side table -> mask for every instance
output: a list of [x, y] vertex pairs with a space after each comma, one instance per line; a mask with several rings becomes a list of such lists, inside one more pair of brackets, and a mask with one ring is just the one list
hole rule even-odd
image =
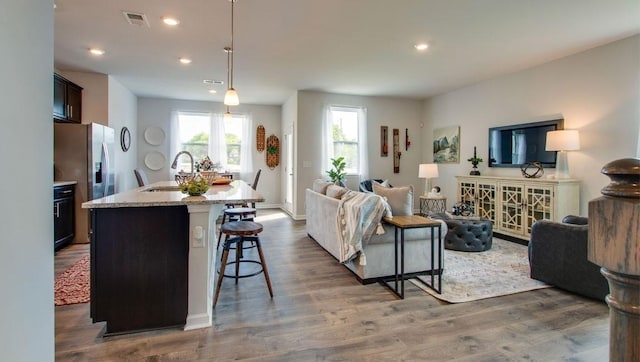
[[427, 216], [433, 213], [442, 213], [446, 211], [446, 197], [440, 196], [441, 197], [435, 196], [420, 196], [420, 214], [423, 216]]
[[[411, 215], [407, 216], [395, 216], [391, 218], [384, 217], [382, 221], [395, 226], [394, 269], [394, 274], [393, 278], [383, 280], [383, 284], [387, 287], [399, 297], [404, 300], [404, 282], [405, 278], [404, 271], [404, 233], [406, 229], [423, 228], [431, 228], [431, 270], [431, 282], [430, 284], [422, 280], [428, 287], [441, 294], [441, 275], [443, 268], [441, 224], [439, 221], [432, 220], [422, 216], [416, 215]], [[436, 228], [438, 237], [437, 248], [437, 255], [439, 263], [439, 271], [437, 271], [437, 289], [435, 286], [436, 273], [435, 268], [435, 240]], [[400, 260], [400, 270], [398, 270], [398, 260]], [[398, 247], [400, 247], [400, 252], [398, 255]], [[393, 281], [393, 286], [389, 283]]]

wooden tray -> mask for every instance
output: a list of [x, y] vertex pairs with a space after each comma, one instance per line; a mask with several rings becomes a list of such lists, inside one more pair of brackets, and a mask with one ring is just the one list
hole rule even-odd
[[225, 185], [230, 183], [234, 180], [227, 178], [223, 177], [221, 178], [217, 178], [213, 180], [211, 184], [214, 185]]

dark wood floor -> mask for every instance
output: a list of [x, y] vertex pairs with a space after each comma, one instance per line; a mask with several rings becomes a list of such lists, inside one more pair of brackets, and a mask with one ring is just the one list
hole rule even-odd
[[[261, 236], [275, 294], [271, 301], [262, 275], [241, 280], [237, 286], [225, 279], [214, 315], [214, 327], [186, 332], [172, 329], [105, 338], [101, 337], [102, 324], [92, 324], [89, 318], [89, 303], [55, 307], [56, 335], [56, 361], [214, 361], [239, 360], [274, 361], [393, 361], [402, 360], [425, 361], [455, 360], [466, 361], [606, 361], [608, 357], [608, 309], [606, 305], [551, 288], [460, 304], [445, 304], [430, 296], [410, 283], [406, 283], [406, 299], [400, 300], [379, 284], [360, 285], [352, 274], [306, 235], [305, 222], [293, 221], [283, 213], [273, 210], [259, 210], [259, 220], [266, 227]], [[61, 250], [55, 256], [55, 272], [60, 273], [82, 256], [88, 254], [88, 245], [75, 245]]]

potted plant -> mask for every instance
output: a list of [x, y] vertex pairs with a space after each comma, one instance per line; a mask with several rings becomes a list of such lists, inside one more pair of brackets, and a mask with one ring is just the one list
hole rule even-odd
[[483, 159], [478, 157], [477, 156], [476, 152], [476, 148], [474, 145], [474, 152], [473, 157], [469, 158], [467, 161], [471, 162], [473, 166], [473, 168], [470, 172], [470, 175], [475, 175], [479, 176], [480, 174], [479, 170], [477, 169], [477, 165], [482, 162], [483, 162]]
[[336, 158], [332, 158], [331, 160], [333, 168], [327, 172], [332, 182], [341, 186], [345, 186], [344, 180], [346, 175], [345, 169], [346, 165], [344, 161], [344, 157], [340, 157]]

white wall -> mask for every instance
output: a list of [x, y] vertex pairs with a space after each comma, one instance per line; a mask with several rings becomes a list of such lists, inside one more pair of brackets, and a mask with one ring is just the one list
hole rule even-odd
[[[581, 180], [581, 215], [587, 215], [589, 201], [600, 196], [600, 190], [610, 180], [599, 172], [604, 164], [613, 160], [637, 155], [640, 118], [640, 35], [628, 38], [538, 66], [527, 70], [503, 76], [426, 100], [425, 105], [424, 121], [427, 126], [423, 131], [424, 144], [423, 154], [432, 155], [431, 142], [433, 129], [451, 125], [461, 125], [461, 164], [440, 164], [440, 178], [432, 182], [441, 185], [450, 207], [456, 199], [456, 184], [455, 175], [467, 175], [472, 166], [465, 160], [472, 156], [474, 146], [478, 146], [479, 154], [485, 161], [479, 168], [483, 175], [520, 176], [520, 169], [487, 168], [488, 127], [551, 119], [560, 114], [565, 120], [565, 129], [579, 129], [581, 140], [581, 150], [569, 153], [570, 170], [573, 177]], [[545, 175], [554, 173], [554, 169], [547, 169]]]
[[[137, 166], [137, 150], [138, 146], [137, 137], [137, 97], [120, 83], [111, 76], [108, 76], [108, 112], [109, 126], [115, 130], [116, 141], [115, 150], [116, 193], [125, 191], [133, 188], [138, 187], [136, 179], [133, 171]], [[120, 135], [123, 127], [127, 127], [130, 132], [132, 141], [129, 150], [126, 152], [122, 150], [120, 143]]]
[[[224, 113], [225, 109], [222, 103], [211, 102], [153, 98], [138, 98], [138, 125], [136, 142], [138, 143], [138, 153], [137, 166], [145, 170], [150, 182], [170, 180], [170, 165], [175, 155], [170, 154], [171, 126], [170, 128], [171, 112], [175, 110]], [[282, 164], [283, 160], [281, 155], [280, 165], [272, 170], [267, 167], [265, 157], [265, 151], [258, 153], [255, 148], [255, 137], [251, 142], [253, 153], [253, 163], [254, 169], [262, 168], [258, 190], [266, 199], [264, 203], [260, 203], [257, 207], [279, 207], [281, 198], [280, 189]], [[265, 128], [267, 138], [271, 133], [281, 137], [281, 106], [275, 106], [242, 104], [231, 111], [251, 114], [254, 126], [253, 134], [255, 135], [255, 128], [262, 123]], [[164, 143], [158, 146], [153, 146], [144, 141], [144, 131], [151, 126], [156, 126], [162, 128], [166, 135]], [[151, 170], [146, 167], [144, 161], [147, 154], [153, 151], [160, 151], [166, 158], [165, 167], [157, 171]], [[244, 177], [245, 181], [251, 184], [255, 175], [251, 174]]]
[[[51, 1], [27, 0], [5, 0], [0, 15], [0, 42], [4, 56], [0, 57], [0, 78], [6, 86], [0, 89], [0, 106], [3, 110], [0, 119], [3, 130], [0, 134], [0, 149], [6, 166], [0, 179], [0, 190], [2, 196], [0, 226], [0, 276], [2, 288], [2, 306], [0, 310], [0, 353], [4, 361], [54, 361], [53, 245], [52, 185], [53, 181], [53, 122], [52, 118], [53, 46], [53, 9]], [[25, 19], [38, 19], [31, 22]]]
[[[385, 97], [374, 97], [334, 94], [311, 91], [299, 91], [297, 106], [297, 156], [296, 165], [297, 169], [296, 208], [297, 213], [305, 213], [305, 189], [311, 186], [316, 178], [328, 178], [327, 174], [322, 174], [322, 128], [323, 108], [329, 104], [364, 107], [367, 109], [368, 135], [369, 174], [370, 178], [388, 179], [393, 186], [413, 184], [416, 194], [422, 194], [424, 180], [418, 178], [418, 165], [423, 161], [421, 153], [422, 145], [420, 126], [422, 111], [422, 101]], [[393, 174], [392, 128], [400, 128], [400, 144], [401, 148], [400, 173]], [[380, 157], [380, 128], [383, 124], [389, 127], [389, 157]], [[408, 128], [411, 145], [408, 150], [404, 150], [405, 128]], [[357, 190], [357, 180], [346, 183], [351, 188]], [[417, 196], [414, 207], [419, 205]]]

